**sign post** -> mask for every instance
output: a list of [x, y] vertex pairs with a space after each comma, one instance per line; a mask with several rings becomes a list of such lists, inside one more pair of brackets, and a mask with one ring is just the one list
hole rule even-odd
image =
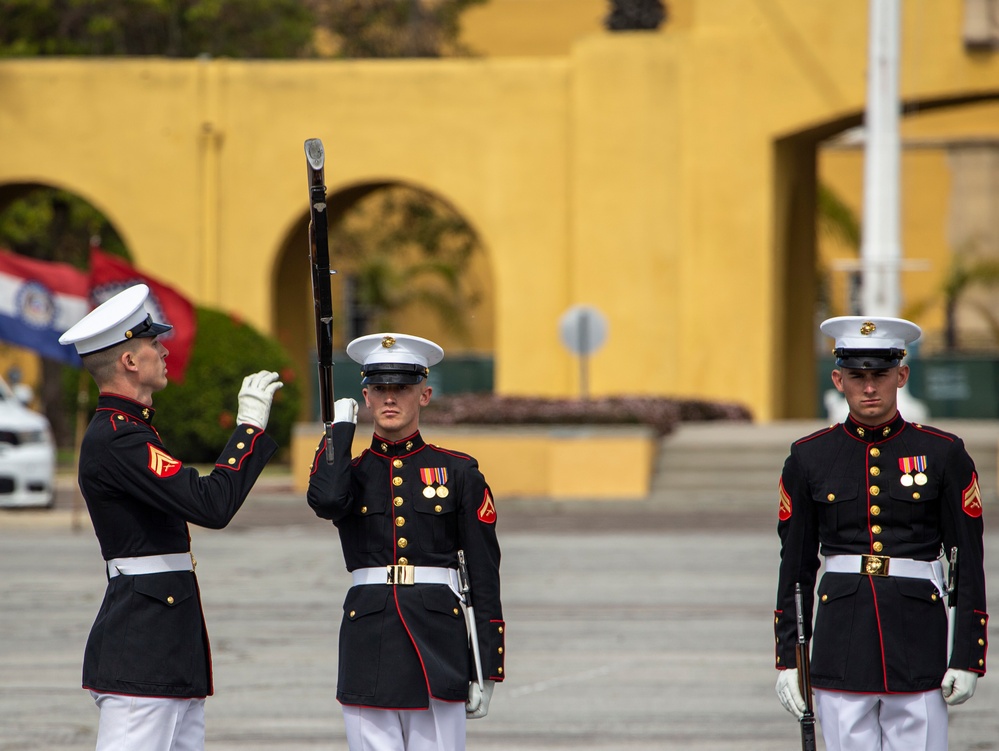
[[589, 356], [600, 348], [607, 341], [608, 325], [605, 317], [597, 308], [585, 305], [577, 305], [568, 309], [560, 319], [559, 329], [561, 341], [571, 352], [579, 357], [581, 399], [589, 399]]

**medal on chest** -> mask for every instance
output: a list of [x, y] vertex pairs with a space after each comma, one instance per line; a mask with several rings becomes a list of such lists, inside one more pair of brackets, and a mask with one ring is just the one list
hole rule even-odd
[[925, 455], [920, 456], [900, 457], [898, 461], [899, 468], [903, 473], [899, 480], [900, 484], [906, 487], [910, 487], [915, 484], [920, 486], [924, 485], [929, 481], [925, 472], [927, 465], [927, 460]]
[[447, 478], [447, 468], [420, 468], [421, 479], [424, 483], [425, 487], [422, 492], [427, 499], [435, 497], [444, 498], [449, 495], [449, 491], [446, 486]]

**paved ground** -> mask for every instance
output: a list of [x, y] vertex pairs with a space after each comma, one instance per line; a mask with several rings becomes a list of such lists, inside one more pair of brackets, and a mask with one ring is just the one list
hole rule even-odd
[[[497, 688], [489, 718], [469, 724], [469, 749], [645, 751], [668, 749], [733, 751], [799, 747], [797, 724], [780, 707], [773, 692], [772, 605], [778, 552], [773, 510], [742, 508], [730, 514], [682, 512], [649, 503], [590, 503], [502, 502], [499, 506], [505, 613], [508, 624], [508, 680]], [[227, 531], [195, 530], [193, 541], [214, 650], [217, 693], [208, 703], [209, 751], [305, 751], [346, 749], [335, 697], [336, 631], [342, 597], [348, 585], [335, 533], [277, 481], [261, 485]], [[65, 487], [54, 512], [0, 512], [0, 751], [80, 751], [93, 748], [97, 714], [88, 696], [78, 688], [82, 648], [104, 586], [97, 544], [84, 513], [82, 531], [71, 530], [70, 493]], [[975, 699], [951, 712], [951, 749], [999, 750], [999, 678], [981, 680]], [[999, 527], [987, 539], [990, 572], [999, 575]]]

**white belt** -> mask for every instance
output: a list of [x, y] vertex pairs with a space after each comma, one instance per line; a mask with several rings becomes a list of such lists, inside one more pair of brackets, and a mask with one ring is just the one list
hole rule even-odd
[[111, 559], [107, 561], [107, 569], [109, 578], [113, 578], [119, 575], [138, 575], [180, 571], [194, 571], [196, 562], [191, 552], [182, 553]]
[[833, 555], [825, 558], [825, 571], [832, 573], [849, 573], [876, 576], [888, 576], [908, 578], [925, 579], [933, 582], [941, 594], [945, 592], [942, 563], [938, 560], [926, 561], [875, 555]]
[[456, 595], [461, 598], [458, 581], [458, 573], [456, 569], [406, 565], [388, 565], [384, 566], [362, 568], [352, 571], [353, 585], [389, 584], [400, 585], [429, 584], [441, 584], [449, 586]]

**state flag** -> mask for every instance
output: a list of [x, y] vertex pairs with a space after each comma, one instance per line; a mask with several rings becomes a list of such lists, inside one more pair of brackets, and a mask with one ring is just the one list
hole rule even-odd
[[88, 274], [66, 263], [39, 260], [0, 249], [0, 340], [35, 351], [42, 356], [79, 367], [80, 359], [74, 347], [61, 345], [58, 340], [61, 335], [90, 311]]

